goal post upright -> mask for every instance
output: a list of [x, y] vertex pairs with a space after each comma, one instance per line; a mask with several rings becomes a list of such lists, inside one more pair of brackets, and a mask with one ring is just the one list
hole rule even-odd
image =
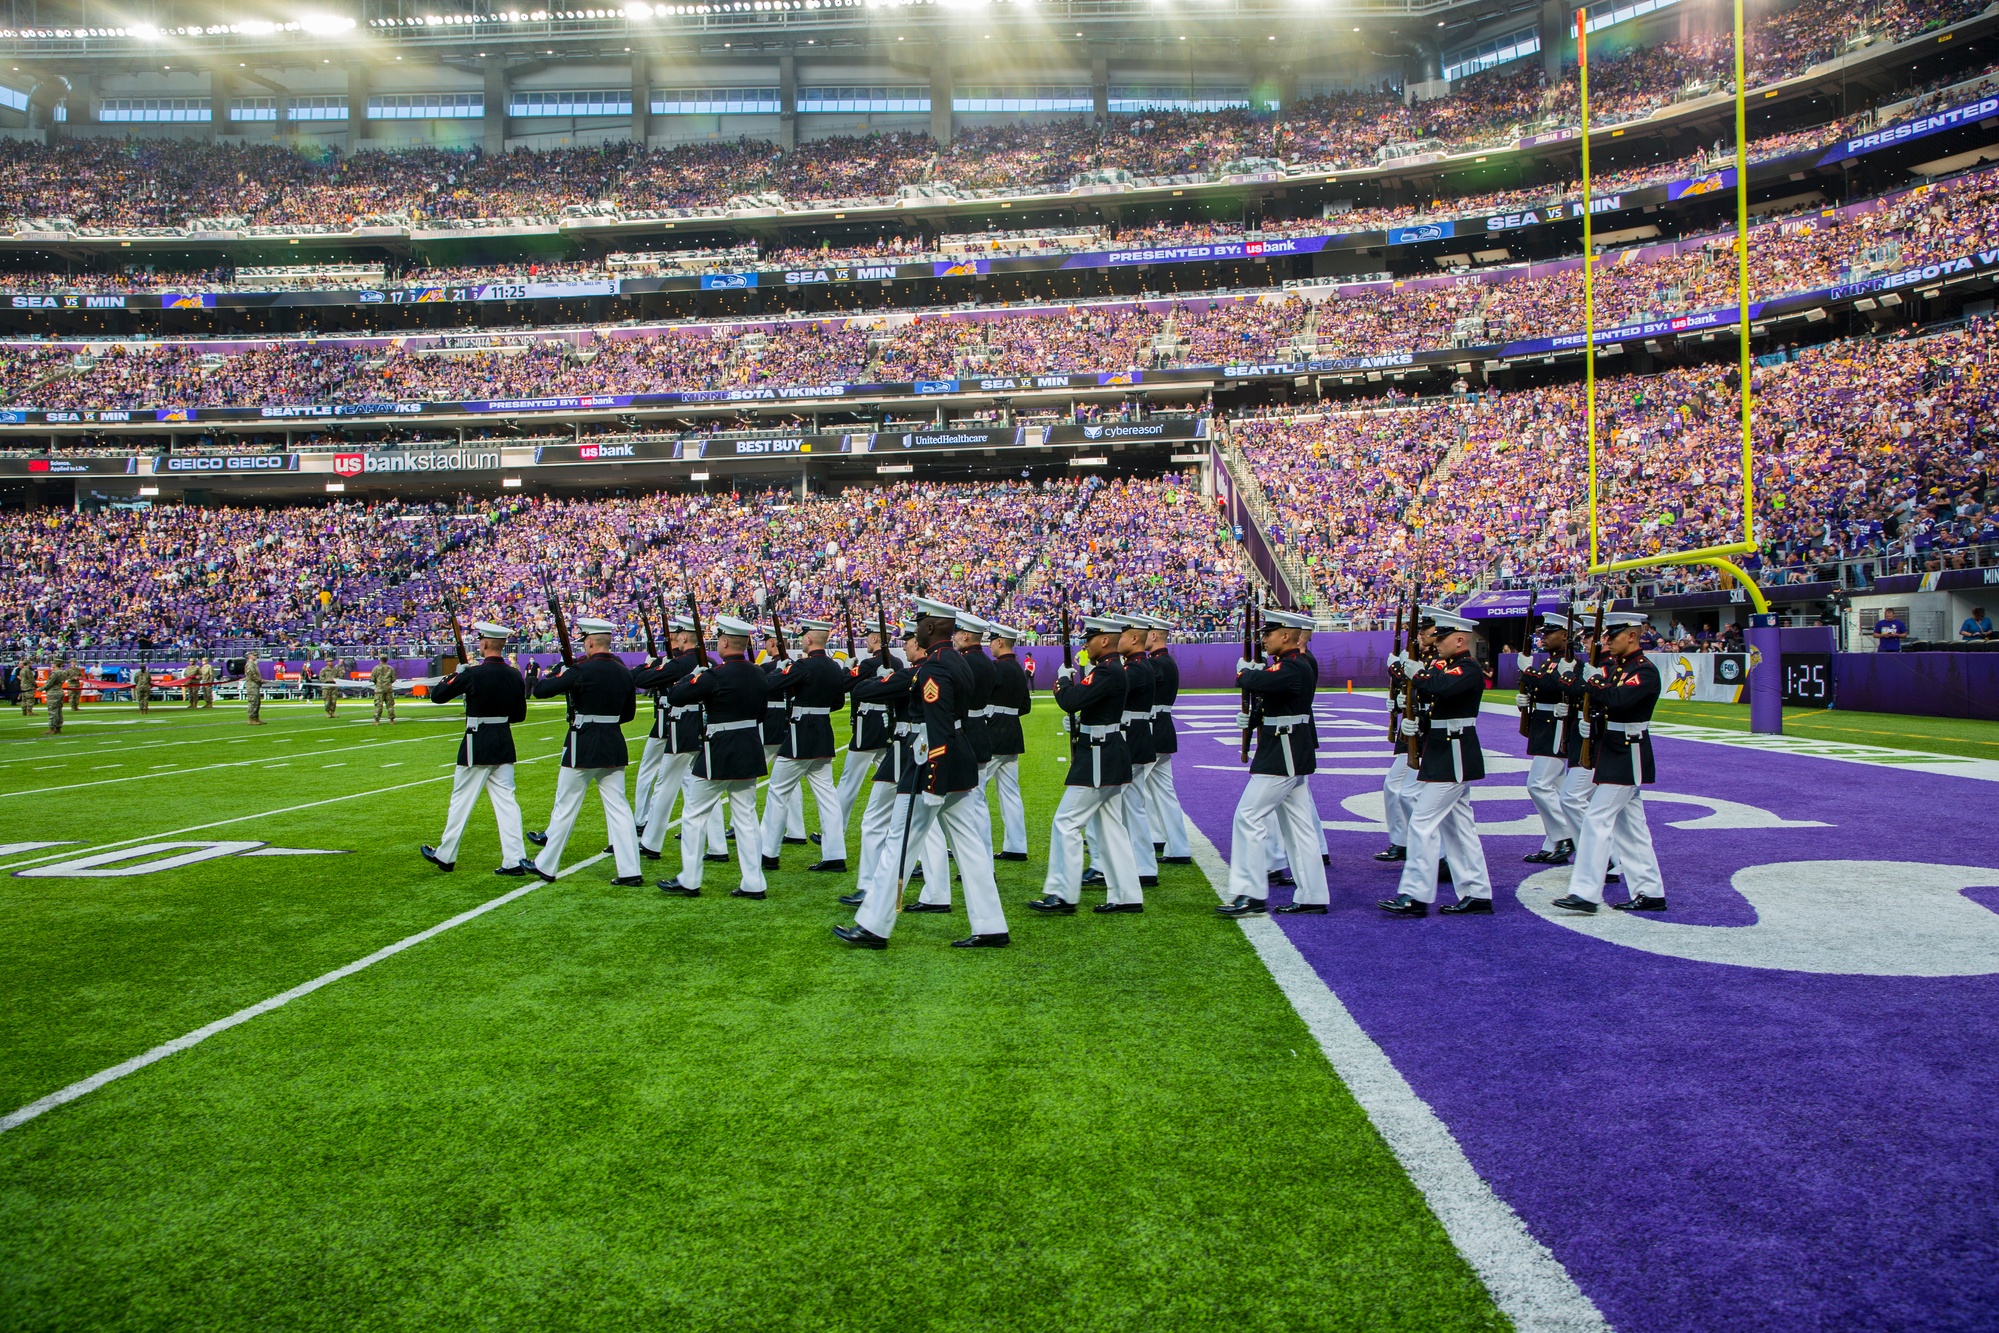
[[1589, 573], [1593, 575], [1660, 566], [1699, 564], [1715, 568], [1742, 584], [1758, 614], [1768, 614], [1769, 604], [1759, 585], [1730, 557], [1755, 553], [1752, 433], [1752, 377], [1746, 129], [1746, 73], [1744, 0], [1733, 0], [1737, 237], [1740, 424], [1741, 431], [1742, 535], [1739, 541], [1674, 553], [1606, 562], [1601, 559], [1597, 477], [1596, 336], [1594, 293], [1593, 199], [1591, 193], [1589, 99], [1586, 8], [1575, 11], [1579, 84], [1584, 260], [1586, 419], [1588, 466]]

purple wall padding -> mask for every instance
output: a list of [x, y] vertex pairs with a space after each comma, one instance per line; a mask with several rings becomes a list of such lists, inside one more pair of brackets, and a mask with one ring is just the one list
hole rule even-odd
[[1992, 720], [1999, 720], [1999, 653], [1926, 652], [1896, 653], [1846, 653], [1833, 656], [1836, 706], [1841, 710]]

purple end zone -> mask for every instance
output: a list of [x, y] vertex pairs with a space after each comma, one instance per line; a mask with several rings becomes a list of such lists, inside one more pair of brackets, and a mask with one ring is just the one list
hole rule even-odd
[[[1999, 1329], [1999, 948], [1999, 822], [1990, 817], [1999, 788], [1986, 781], [1659, 737], [1660, 785], [1647, 807], [1672, 909], [1663, 917], [1613, 916], [1622, 939], [1670, 940], [1662, 952], [1581, 932], [1530, 911], [1518, 892], [1540, 831], [1484, 834], [1498, 912], [1495, 917], [1389, 919], [1373, 905], [1394, 893], [1399, 868], [1371, 861], [1386, 833], [1332, 827], [1331, 914], [1282, 920], [1285, 933], [1455, 1136], [1476, 1168], [1620, 1330]], [[1373, 824], [1388, 757], [1380, 698], [1322, 697], [1321, 774], [1312, 780], [1322, 818], [1333, 824]], [[1184, 698], [1177, 712], [1189, 732], [1174, 767], [1187, 813], [1226, 856], [1244, 770], [1235, 764], [1232, 697]], [[1526, 827], [1525, 764], [1500, 762], [1476, 808], [1482, 825]], [[1740, 873], [1787, 862], [1881, 862], [1837, 893], [1821, 868]], [[1486, 715], [1479, 729], [1489, 755], [1525, 756], [1511, 716]], [[1992, 868], [1922, 896], [1909, 890], [1922, 864]], [[1895, 969], [1938, 971], [1945, 956], [1984, 975], [1882, 975]], [[1827, 827], [1743, 827], [1773, 816]], [[1662, 799], [1676, 794], [1739, 803], [1721, 807]], [[1716, 947], [1737, 961], [1694, 961]], [[1523, 891], [1544, 904], [1561, 886]], [[1840, 971], [1851, 955], [1866, 974]]]

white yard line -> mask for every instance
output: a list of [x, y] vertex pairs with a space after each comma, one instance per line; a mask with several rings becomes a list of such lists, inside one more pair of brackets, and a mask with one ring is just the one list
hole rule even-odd
[[[1246, 937], [1331, 1064], [1424, 1197], [1455, 1246], [1520, 1333], [1602, 1333], [1612, 1327], [1557, 1260], [1477, 1172], [1450, 1131], [1420, 1097], [1273, 920], [1265, 917], [1239, 920]], [[1188, 831], [1194, 857], [1219, 897], [1226, 898], [1228, 867], [1213, 844], [1189, 821]]]
[[[277, 995], [240, 1010], [89, 1077], [66, 1086], [0, 1118], [0, 1134], [17, 1127], [57, 1107], [80, 1098], [108, 1084], [194, 1046], [218, 1034], [354, 974], [543, 887], [544, 881], [531, 876], [529, 882], [507, 893]], [[607, 858], [601, 851], [560, 871], [555, 878], [560, 879]]]

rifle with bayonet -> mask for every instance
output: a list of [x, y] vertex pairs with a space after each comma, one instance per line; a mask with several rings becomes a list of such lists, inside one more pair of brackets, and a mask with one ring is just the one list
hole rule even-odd
[[[1392, 656], [1399, 659], [1414, 643], [1414, 621], [1398, 603], [1395, 610], [1394, 633]], [[1391, 676], [1388, 692], [1390, 706], [1389, 733], [1388, 738], [1391, 746], [1399, 746], [1401, 742], [1399, 723], [1402, 715], [1401, 697], [1394, 675], [1400, 675], [1399, 662]]]
[[544, 570], [540, 576], [546, 604], [556, 630], [560, 657], [565, 668], [574, 666], [573, 649], [566, 620], [563, 613], [559, 597], [549, 576]]
[[[1413, 586], [1409, 615], [1410, 623], [1410, 647], [1415, 647], [1420, 637], [1420, 605], [1421, 583], [1420, 576]], [[1416, 691], [1416, 672], [1411, 671], [1403, 692], [1403, 718], [1410, 719], [1415, 717], [1417, 708]], [[1407, 738], [1406, 751], [1411, 767], [1421, 766], [1421, 737], [1420, 732]]]
[[[440, 593], [450, 622], [459, 663], [461, 669], [470, 663], [465, 643], [452, 600], [447, 588]], [[448, 546], [443, 529], [440, 524], [434, 531], [433, 545], [440, 573]]]
[[[1261, 708], [1256, 695], [1246, 689], [1241, 695], [1241, 708], [1246, 720], [1241, 732], [1239, 762], [1246, 763], [1250, 761], [1252, 741], [1260, 725]], [[1257, 623], [1257, 594], [1253, 591], [1245, 603], [1244, 618], [1243, 661], [1256, 661], [1257, 650], [1255, 631]]]
[[694, 651], [697, 658], [697, 666], [704, 667], [708, 665], [705, 649], [705, 640], [699, 616], [698, 603], [691, 580], [688, 575], [684, 557], [680, 564], [692, 629], [696, 642]]
[[[644, 598], [638, 592], [634, 583], [632, 591], [636, 608], [646, 643], [648, 659], [654, 661], [659, 660], [659, 651], [650, 621], [647, 616]], [[667, 628], [662, 621], [662, 633]]]

